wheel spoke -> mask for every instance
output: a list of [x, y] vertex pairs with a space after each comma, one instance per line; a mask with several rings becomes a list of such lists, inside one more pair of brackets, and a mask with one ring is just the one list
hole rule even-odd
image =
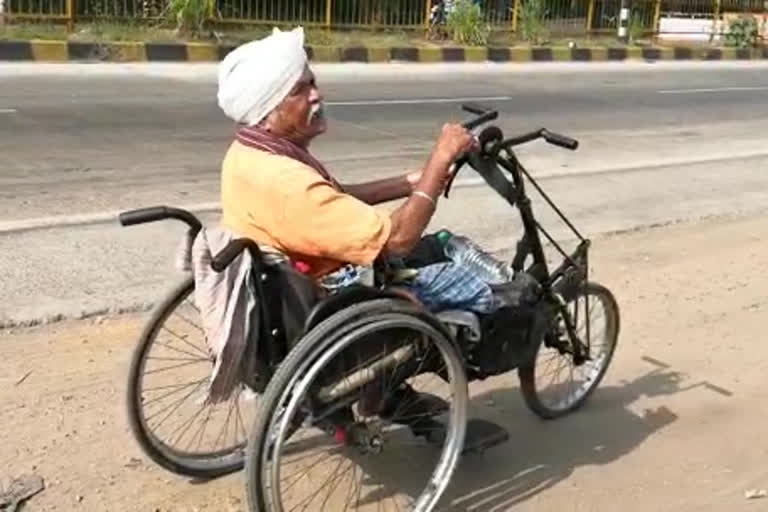
[[[182, 319], [184, 322], [198, 330], [199, 332], [204, 334], [204, 329], [180, 313], [177, 312], [178, 317]], [[193, 304], [191, 303], [187, 301], [188, 304]], [[199, 314], [199, 309], [198, 312]]]
[[194, 361], [190, 362], [182, 363], [175, 365], [173, 365], [145, 372], [145, 375], [148, 375], [158, 373], [189, 366], [195, 364], [199, 364], [199, 361]]
[[195, 439], [198, 439], [197, 450], [199, 451], [201, 446], [208, 423], [212, 414], [213, 408], [209, 408], [205, 418], [202, 423], [197, 432], [192, 438], [187, 448], [191, 448], [191, 446], [194, 442]]
[[223, 445], [226, 446], [226, 435], [228, 431], [229, 427], [229, 423], [232, 415], [232, 407], [230, 406], [227, 416], [226, 421], [221, 433], [217, 438], [214, 447], [218, 447], [219, 441], [223, 440]]
[[184, 337], [167, 327], [163, 325], [162, 329], [172, 335], [172, 336], [199, 353], [204, 357], [208, 358], [210, 356], [206, 352], [199, 347], [191, 343]]
[[161, 357], [153, 356], [146, 359], [149, 360], [172, 361], [185, 361], [200, 362], [200, 361], [207, 362], [211, 361], [207, 357], [205, 358], [195, 357], [197, 358], [190, 358], [168, 357]]
[[[146, 407], [152, 404], [176, 394], [185, 390], [194, 385], [198, 386], [206, 380], [202, 379], [201, 380], [195, 381], [183, 385], [173, 386], [177, 388], [158, 397], [156, 397], [151, 400], [146, 401], [142, 404]], [[158, 387], [154, 389], [159, 389]]]
[[190, 397], [201, 387], [202, 383], [200, 383], [187, 394], [170, 405], [163, 409], [154, 413], [150, 416], [146, 418], [147, 423], [152, 418], [166, 411], [172, 407], [169, 413], [165, 416], [161, 422], [157, 424], [155, 428], [158, 428], [177, 410], [186, 399]]
[[176, 439], [175, 434], [180, 431], [177, 443], [178, 442], [181, 442], [185, 433], [189, 430], [189, 428], [197, 417], [208, 407], [204, 405], [199, 407], [195, 413], [191, 417], [178, 427], [169, 435], [171, 442]]
[[[523, 386], [526, 398], [535, 411], [547, 416], [565, 413], [583, 402], [598, 384], [610, 360], [616, 343], [618, 320], [618, 313], [612, 296], [603, 289], [587, 285], [577, 298], [572, 299], [566, 307], [574, 322], [574, 330], [586, 361], [575, 364], [575, 351], [554, 345], [550, 355], [543, 350], [546, 346], [543, 342], [537, 355], [536, 366], [529, 380], [530, 384]], [[570, 347], [570, 338], [563, 334], [556, 334], [560, 339], [560, 344], [565, 343]], [[568, 369], [565, 379], [559, 379], [566, 365]], [[550, 390], [551, 399], [545, 400], [545, 389]], [[557, 365], [552, 365], [552, 359], [557, 359]], [[545, 386], [539, 390], [539, 385]], [[558, 324], [558, 331], [562, 324]]]
[[[164, 347], [168, 349], [182, 354], [187, 355], [193, 358], [200, 358], [200, 356], [184, 350], [177, 348], [165, 343], [156, 342], [155, 345]], [[205, 358], [206, 360], [210, 360], [210, 359], [207, 355]]]

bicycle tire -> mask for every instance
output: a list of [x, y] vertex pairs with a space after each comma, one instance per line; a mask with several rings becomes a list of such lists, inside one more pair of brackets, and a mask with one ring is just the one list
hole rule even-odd
[[[417, 309], [405, 301], [398, 299], [374, 299], [348, 307], [324, 320], [307, 333], [293, 348], [271, 380], [265, 392], [251, 430], [252, 434], [246, 454], [245, 474], [246, 480], [246, 493], [249, 512], [268, 512], [268, 508], [262, 483], [262, 458], [265, 440], [270, 421], [287, 386], [298, 377], [298, 370], [310, 356], [316, 355], [321, 349], [316, 342], [331, 334], [337, 339], [346, 334], [344, 326], [352, 324], [355, 319], [360, 320], [363, 315], [371, 315], [380, 312], [410, 311], [416, 313]], [[460, 358], [460, 352], [454, 343], [455, 356]], [[466, 378], [464, 374], [462, 382], [466, 393]], [[444, 333], [442, 327], [432, 324]], [[462, 429], [461, 440], [464, 435]], [[466, 401], [468, 395], [464, 394]]]
[[[609, 341], [609, 348], [605, 356], [604, 362], [601, 366], [596, 376], [584, 393], [568, 407], [560, 409], [553, 409], [543, 403], [536, 389], [535, 377], [536, 373], [536, 357], [532, 357], [532, 363], [518, 368], [518, 375], [524, 400], [529, 409], [542, 419], [556, 419], [573, 412], [584, 405], [599, 385], [612, 361], [618, 342], [618, 337], [620, 329], [620, 313], [618, 304], [612, 292], [606, 287], [595, 282], [587, 282], [584, 288], [580, 289], [568, 302], [576, 298], [583, 297], [585, 290], [587, 295], [591, 295], [599, 297], [606, 311], [606, 337]], [[538, 343], [537, 352], [545, 345], [543, 337]]]
[[193, 457], [183, 457], [153, 441], [152, 437], [143, 424], [141, 411], [142, 400], [138, 391], [143, 362], [163, 324], [172, 313], [194, 290], [194, 280], [192, 276], [186, 276], [172, 288], [154, 310], [146, 324], [132, 355], [130, 366], [126, 396], [127, 414], [132, 435], [144, 453], [154, 462], [165, 469], [179, 475], [207, 479], [214, 478], [241, 470], [244, 465], [244, 442], [238, 455], [235, 449], [223, 450]]

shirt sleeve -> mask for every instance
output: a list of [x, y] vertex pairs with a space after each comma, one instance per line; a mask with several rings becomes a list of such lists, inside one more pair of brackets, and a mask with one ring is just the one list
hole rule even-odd
[[391, 221], [387, 213], [380, 211], [350, 195], [338, 191], [311, 168], [298, 162], [281, 168], [277, 182], [269, 185], [270, 192], [274, 194], [271, 202], [275, 209], [276, 226], [272, 226], [271, 234], [279, 244], [291, 252], [363, 265], [370, 265], [380, 253], [387, 241], [391, 231]]

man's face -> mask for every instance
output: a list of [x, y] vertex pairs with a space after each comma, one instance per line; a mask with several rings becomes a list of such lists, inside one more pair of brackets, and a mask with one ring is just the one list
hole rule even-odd
[[324, 115], [322, 102], [323, 98], [317, 87], [314, 74], [307, 66], [302, 76], [289, 94], [280, 105], [268, 118], [272, 131], [304, 145], [308, 144], [310, 140], [326, 131], [327, 123]]

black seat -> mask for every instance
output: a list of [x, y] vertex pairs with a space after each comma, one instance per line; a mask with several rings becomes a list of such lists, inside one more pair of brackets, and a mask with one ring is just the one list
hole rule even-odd
[[309, 277], [300, 273], [287, 262], [273, 263], [265, 263], [259, 250], [252, 250], [253, 258], [253, 284], [257, 297], [257, 306], [251, 317], [252, 330], [248, 342], [248, 356], [243, 359], [244, 368], [248, 386], [258, 392], [263, 391], [280, 362], [285, 358], [293, 345], [303, 334], [305, 321], [315, 306], [322, 300], [323, 294], [319, 286]]

